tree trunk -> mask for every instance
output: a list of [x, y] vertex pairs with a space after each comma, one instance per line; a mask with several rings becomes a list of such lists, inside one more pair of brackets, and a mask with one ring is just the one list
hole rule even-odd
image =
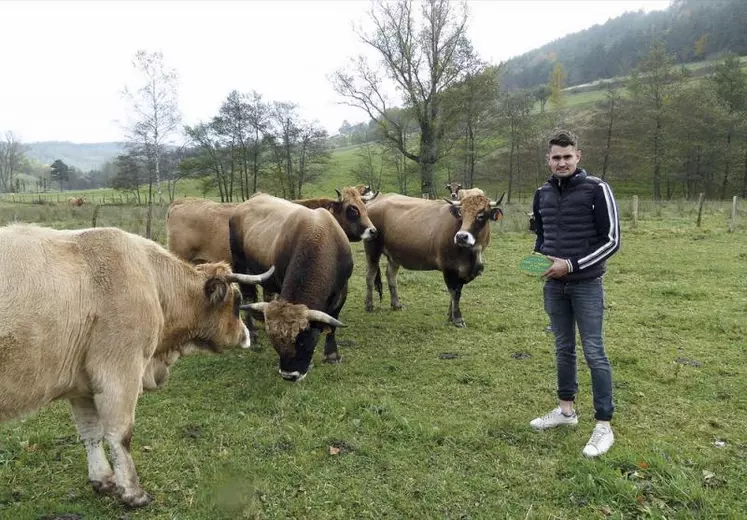
[[720, 198], [725, 199], [727, 195], [728, 182], [730, 174], [731, 157], [732, 132], [730, 128], [727, 133], [726, 149], [725, 154], [725, 162], [724, 173], [721, 186], [720, 193]]
[[420, 152], [419, 156], [420, 160], [421, 180], [421, 193], [428, 194], [428, 198], [435, 198], [436, 194], [434, 188], [434, 175], [437, 152], [437, 142], [435, 132], [431, 127], [423, 127], [421, 135], [420, 148]]
[[152, 178], [149, 179], [148, 200], [148, 206], [146, 220], [146, 238], [151, 239], [152, 235], [152, 210], [153, 204], [152, 189], [153, 183]]
[[747, 133], [745, 133], [745, 137], [744, 160], [743, 183], [742, 192], [742, 199], [747, 198]]
[[654, 136], [654, 159], [653, 182], [653, 194], [654, 200], [661, 200], [661, 172], [659, 144], [661, 127], [661, 121], [659, 116], [657, 116], [656, 124], [656, 128]]

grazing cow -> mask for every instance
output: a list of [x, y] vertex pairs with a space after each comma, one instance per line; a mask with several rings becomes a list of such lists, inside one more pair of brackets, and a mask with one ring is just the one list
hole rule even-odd
[[74, 207], [79, 207], [85, 204], [85, 198], [83, 197], [71, 197], [69, 198], [68, 199], [68, 204]]
[[450, 196], [451, 200], [459, 200], [458, 193], [462, 188], [462, 184], [455, 181], [445, 184], [445, 188], [450, 191]]
[[297, 381], [306, 377], [320, 333], [330, 328], [325, 342], [324, 361], [332, 363], [340, 361], [335, 335], [336, 328], [344, 325], [337, 319], [347, 297], [348, 280], [353, 271], [353, 259], [350, 244], [343, 231], [329, 212], [321, 208], [314, 210], [267, 194], [257, 193], [239, 205], [229, 220], [230, 244], [235, 272], [248, 273], [262, 272], [270, 265], [276, 266], [275, 274], [262, 285], [266, 291], [279, 294], [279, 298], [270, 302], [260, 302], [242, 306], [264, 321], [269, 338], [279, 356], [279, 373], [286, 380]]
[[427, 200], [395, 194], [388, 194], [380, 197], [369, 206], [369, 215], [379, 231], [377, 238], [364, 244], [367, 260], [367, 266], [365, 306], [367, 311], [373, 311], [372, 292], [375, 284], [381, 300], [382, 290], [379, 262], [382, 253], [388, 260], [386, 273], [391, 299], [391, 307], [396, 310], [401, 309], [397, 289], [397, 273], [400, 267], [413, 270], [438, 270], [442, 272], [451, 297], [447, 319], [457, 327], [465, 327], [459, 305], [463, 285], [473, 280], [483, 269], [483, 250], [488, 246], [490, 238], [489, 221], [501, 218], [503, 213], [499, 206], [503, 198], [495, 202], [480, 194], [470, 196], [458, 201]]
[[231, 262], [231, 255], [228, 238], [228, 219], [238, 203], [220, 203], [204, 199], [189, 197], [175, 200], [169, 207], [166, 218], [167, 242], [168, 248], [178, 256], [191, 263], [196, 264], [222, 261]]
[[372, 239], [376, 234], [376, 229], [371, 222], [367, 214], [366, 203], [376, 197], [380, 192], [373, 193], [369, 187], [361, 185], [353, 188], [345, 187], [342, 192], [335, 190], [338, 196], [337, 200], [327, 198], [305, 199], [294, 200], [293, 202], [311, 209], [324, 208], [332, 214], [351, 242]]
[[[0, 228], [0, 421], [28, 414], [56, 399], [68, 399], [87, 454], [89, 479], [96, 492], [116, 491], [127, 506], [138, 508], [151, 500], [140, 486], [130, 450], [136, 404], [140, 391], [162, 385], [168, 377], [169, 366], [183, 353], [198, 348], [216, 351], [235, 345], [248, 346], [249, 332], [239, 318], [240, 296], [232, 282], [257, 283], [265, 277], [243, 277], [232, 273], [227, 263], [190, 266], [153, 241], [115, 228], [104, 228], [60, 231], [31, 225], [19, 224]], [[112, 464], [107, 459], [102, 443], [108, 441]]]

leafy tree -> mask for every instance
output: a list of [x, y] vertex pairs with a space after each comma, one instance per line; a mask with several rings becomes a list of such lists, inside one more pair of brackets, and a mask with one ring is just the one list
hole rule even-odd
[[151, 238], [152, 210], [152, 195], [153, 181], [155, 181], [159, 203], [163, 201], [161, 187], [161, 157], [173, 134], [177, 131], [181, 117], [178, 107], [177, 94], [178, 77], [175, 70], [166, 68], [162, 52], [149, 53], [139, 49], [132, 64], [142, 76], [143, 84], [134, 92], [126, 87], [124, 93], [130, 105], [133, 120], [128, 130], [128, 140], [131, 147], [137, 148], [148, 156], [148, 211], [146, 225], [146, 237]]
[[505, 130], [509, 148], [508, 167], [507, 178], [508, 176], [507, 202], [511, 202], [516, 178], [520, 175], [519, 152], [527, 134], [531, 121], [530, 115], [533, 103], [533, 98], [527, 90], [521, 90], [503, 94], [500, 101], [502, 123]]
[[142, 204], [141, 187], [146, 184], [148, 176], [146, 172], [146, 167], [143, 163], [143, 157], [131, 151], [117, 156], [113, 163], [114, 172], [110, 180], [110, 186], [117, 190], [132, 193], [138, 204]]
[[666, 183], [667, 198], [671, 198], [671, 179], [668, 175], [662, 179], [667, 150], [666, 142], [667, 132], [671, 128], [668, 110], [668, 106], [673, 96], [681, 89], [688, 74], [684, 68], [678, 71], [674, 67], [673, 58], [668, 55], [663, 42], [659, 41], [654, 44], [636, 69], [633, 70], [628, 83], [628, 89], [634, 102], [631, 114], [638, 123], [639, 132], [636, 137], [637, 145], [650, 162], [653, 186], [653, 198], [659, 201], [662, 197], [662, 180]]
[[[421, 17], [416, 21], [412, 0], [398, 0], [391, 2], [375, 0], [370, 15], [374, 28], [371, 34], [358, 33], [362, 40], [378, 54], [384, 69], [383, 74], [369, 65], [365, 56], [358, 56], [354, 62], [352, 71], [338, 70], [333, 77], [334, 87], [348, 105], [360, 108], [381, 127], [383, 136], [397, 147], [402, 154], [419, 165], [421, 174], [421, 192], [436, 197], [434, 181], [435, 166], [441, 154], [440, 146], [452, 114], [445, 112], [442, 101], [445, 91], [462, 79], [472, 67], [475, 59], [471, 44], [466, 36], [467, 11], [464, 3], [458, 8], [449, 0], [424, 0], [421, 4]], [[408, 149], [402, 138], [404, 133], [395, 120], [388, 119], [389, 111], [393, 106], [386, 93], [392, 89], [385, 83], [385, 78], [391, 79], [403, 105], [413, 111], [420, 130], [418, 151], [414, 153]]]
[[452, 121], [453, 137], [457, 144], [456, 155], [460, 163], [459, 169], [463, 172], [462, 182], [465, 188], [471, 188], [474, 182], [477, 162], [488, 154], [491, 148], [488, 143], [489, 139], [494, 132], [498, 115], [499, 83], [499, 69], [495, 67], [479, 66], [467, 74], [464, 79], [449, 89], [444, 97], [444, 104], [447, 109], [456, 115]]
[[68, 181], [69, 179], [70, 170], [69, 166], [65, 164], [61, 159], [56, 159], [50, 167], [51, 168], [50, 175], [50, 180], [60, 183], [60, 191], [63, 192], [63, 182]]
[[[710, 79], [719, 102], [726, 112], [724, 123], [725, 134], [724, 167], [720, 191], [720, 197], [726, 199], [733, 158], [733, 146], [732, 139], [740, 126], [744, 127], [744, 118], [747, 114], [747, 74], [742, 70], [739, 58], [734, 55], [728, 55], [716, 68]], [[747, 150], [745, 156], [745, 168], [742, 191], [743, 195], [747, 195]], [[747, 139], [747, 131], [744, 135]]]
[[16, 137], [11, 131], [5, 132], [5, 140], [0, 143], [0, 191], [9, 192], [13, 190], [14, 184], [14, 176], [19, 170], [25, 159], [25, 147]]
[[554, 66], [549, 80], [550, 94], [549, 100], [551, 105], [553, 106], [555, 110], [559, 110], [563, 108], [565, 104], [565, 95], [564, 91], [566, 84], [567, 74], [561, 63], [557, 62]]

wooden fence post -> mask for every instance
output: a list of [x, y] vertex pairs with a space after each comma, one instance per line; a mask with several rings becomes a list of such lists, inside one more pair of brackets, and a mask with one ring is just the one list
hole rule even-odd
[[702, 211], [704, 203], [705, 197], [705, 193], [701, 192], [699, 196], [698, 207], [697, 227], [700, 227], [701, 225]]
[[637, 229], [638, 219], [638, 214], [639, 200], [637, 195], [634, 195], [633, 198], [632, 216], [633, 222], [633, 229]]
[[97, 222], [97, 218], [99, 211], [100, 207], [97, 203], [97, 205], [95, 205], [92, 217], [92, 227], [96, 229]]
[[731, 217], [728, 232], [736, 232], [737, 208], [737, 196], [735, 195], [732, 200], [732, 206]]

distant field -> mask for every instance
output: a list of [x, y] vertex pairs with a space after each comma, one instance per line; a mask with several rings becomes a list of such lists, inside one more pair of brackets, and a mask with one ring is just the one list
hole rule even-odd
[[[364, 259], [361, 244], [353, 245], [355, 268], [341, 320], [349, 326], [338, 333], [344, 361], [335, 367], [318, 363], [306, 380], [294, 386], [277, 377], [277, 356], [262, 333], [263, 351], [194, 356], [178, 361], [164, 389], [140, 397], [132, 447], [142, 484], [156, 500], [144, 510], [127, 511], [110, 497], [98, 497], [87, 484], [85, 456], [65, 403], [59, 402], [26, 418], [0, 424], [0, 519], [36, 519], [75, 514], [84, 519], [361, 519], [365, 518], [448, 519], [747, 518], [747, 336], [746, 217], [737, 233], [727, 233], [728, 203], [706, 203], [702, 228], [696, 228], [694, 203], [641, 203], [638, 229], [632, 230], [630, 200], [621, 200], [623, 249], [610, 261], [606, 284], [606, 345], [614, 369], [617, 441], [610, 453], [598, 460], [585, 460], [580, 453], [593, 425], [588, 369], [580, 357], [579, 427], [540, 433], [529, 430], [528, 421], [554, 405], [554, 374], [551, 336], [546, 332], [540, 281], [517, 271], [519, 261], [533, 246], [521, 205], [508, 205], [504, 222], [493, 225], [484, 274], [463, 289], [462, 308], [468, 327], [459, 331], [445, 323], [449, 297], [439, 273], [400, 271], [400, 296], [407, 308], [397, 313], [388, 308], [388, 291], [373, 313], [363, 311]], [[0, 222], [33, 221], [64, 228], [90, 225], [92, 207], [0, 203]], [[102, 206], [99, 222], [142, 233], [144, 208]], [[154, 237], [163, 243], [163, 208], [159, 206]]]

